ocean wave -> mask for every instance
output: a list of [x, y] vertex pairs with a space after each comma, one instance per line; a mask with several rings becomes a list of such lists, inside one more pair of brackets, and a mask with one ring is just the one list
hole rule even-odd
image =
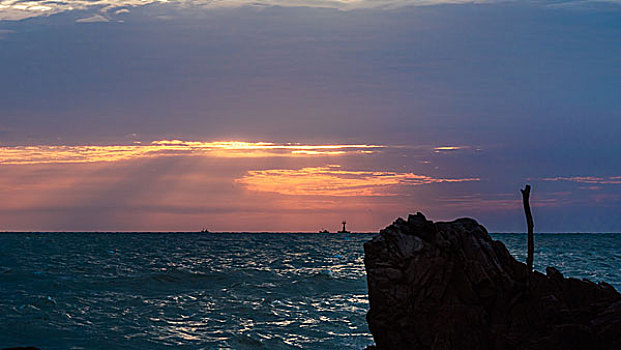
[[[234, 235], [160, 235], [138, 234], [116, 235], [82, 234], [26, 235], [3, 234], [0, 239], [0, 346], [27, 343], [49, 350], [84, 349], [262, 349], [361, 349], [372, 342], [365, 319], [368, 306], [362, 245], [370, 236], [260, 234]], [[537, 235], [536, 267], [557, 266], [567, 276], [608, 281], [617, 288], [621, 286], [621, 235]], [[502, 234], [494, 236], [506, 243], [510, 251], [521, 259], [525, 258], [525, 235]]]

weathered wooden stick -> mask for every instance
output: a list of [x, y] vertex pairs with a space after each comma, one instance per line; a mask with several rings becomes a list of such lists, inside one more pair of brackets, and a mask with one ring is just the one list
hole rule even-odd
[[530, 185], [526, 185], [525, 188], [520, 190], [522, 194], [523, 200], [523, 204], [526, 217], [527, 224], [528, 230], [528, 244], [527, 261], [526, 259], [529, 275], [529, 283], [530, 281], [530, 275], [533, 271], [534, 249], [534, 235], [533, 233], [534, 229], [534, 225], [530, 207], [529, 202], [530, 189], [531, 189]]

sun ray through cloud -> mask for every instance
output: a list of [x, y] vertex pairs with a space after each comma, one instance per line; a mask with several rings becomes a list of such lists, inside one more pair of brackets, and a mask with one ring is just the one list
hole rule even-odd
[[208, 156], [213, 157], [236, 158], [276, 157], [299, 157], [323, 155], [337, 155], [361, 153], [365, 154], [377, 152], [386, 147], [379, 145], [352, 144], [308, 145], [294, 143], [251, 142], [237, 141], [219, 141], [211, 142], [168, 140], [159, 140], [146, 145], [139, 144], [129, 145], [88, 145], [62, 146], [43, 145], [21, 146], [0, 146], [0, 164], [12, 165], [71, 163], [89, 163], [122, 161], [140, 158], [168, 156]]

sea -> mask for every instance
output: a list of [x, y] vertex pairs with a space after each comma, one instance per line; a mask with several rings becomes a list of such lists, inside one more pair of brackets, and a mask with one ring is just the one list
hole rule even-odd
[[[163, 233], [1, 233], [0, 238], [0, 347], [31, 345], [47, 350], [60, 349], [362, 349], [374, 342], [364, 319], [368, 308], [367, 289], [363, 258], [363, 243], [373, 238], [373, 234], [235, 233], [227, 234]], [[621, 234], [540, 234], [536, 235], [535, 268], [543, 271], [546, 266], [555, 266], [567, 276], [607, 282], [621, 290]], [[518, 260], [525, 261], [526, 234], [493, 234], [494, 239], [504, 242]]]

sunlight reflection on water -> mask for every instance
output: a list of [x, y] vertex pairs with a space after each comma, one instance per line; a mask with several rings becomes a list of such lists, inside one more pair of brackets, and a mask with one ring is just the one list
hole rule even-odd
[[[0, 347], [27, 343], [49, 349], [85, 348], [92, 349], [116, 348], [139, 349], [185, 348], [190, 349], [361, 349], [372, 342], [365, 320], [368, 304], [362, 245], [371, 235], [247, 234], [2, 234], [0, 241]], [[535, 267], [556, 266], [566, 275], [608, 281], [617, 288], [621, 287], [620, 262], [621, 235], [556, 235], [536, 235]], [[524, 261], [525, 234], [499, 234], [493, 236], [507, 244], [510, 252]]]

